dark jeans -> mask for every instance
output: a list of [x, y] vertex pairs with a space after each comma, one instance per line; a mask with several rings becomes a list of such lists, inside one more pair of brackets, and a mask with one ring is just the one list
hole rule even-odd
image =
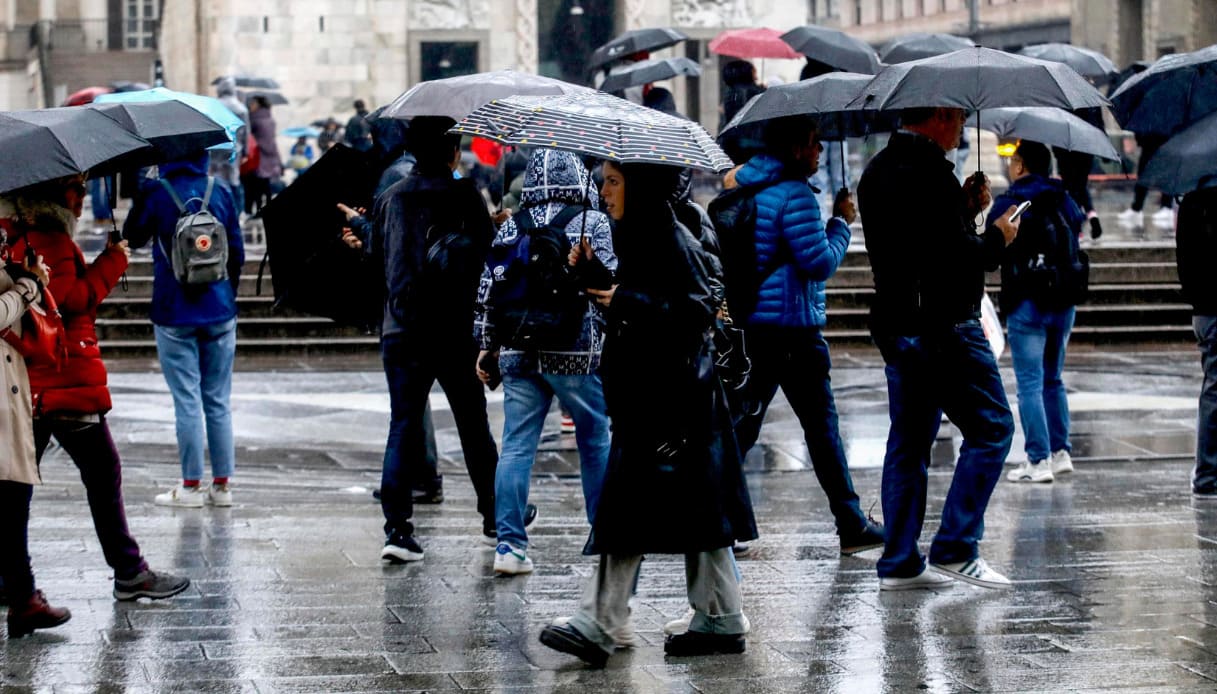
[[751, 326], [746, 330], [748, 353], [753, 365], [748, 386], [751, 396], [761, 404], [758, 414], [744, 416], [737, 426], [736, 431], [741, 451], [745, 456], [757, 440], [768, 407], [780, 386], [801, 425], [815, 474], [826, 495], [840, 535], [853, 534], [864, 528], [866, 521], [853, 486], [839, 432], [838, 419], [830, 378], [831, 363], [828, 346], [820, 330], [812, 328], [788, 328], [776, 326]]
[[92, 423], [52, 418], [37, 418], [33, 421], [37, 456], [40, 461], [51, 436], [55, 438], [79, 469], [98, 538], [108, 565], [114, 570], [116, 579], [124, 580], [132, 578], [148, 568], [128, 528], [122, 490], [121, 461], [104, 416], [99, 423]]
[[918, 336], [875, 336], [886, 363], [890, 424], [882, 483], [883, 514], [887, 532], [885, 551], [877, 566], [879, 577], [912, 577], [924, 570], [925, 560], [917, 546], [925, 515], [930, 454], [944, 411], [964, 436], [953, 478], [943, 507], [941, 525], [929, 551], [931, 563], [953, 563], [976, 559], [983, 530], [983, 516], [1011, 445], [1014, 428], [1013, 419], [995, 360], [979, 322], [974, 320]]
[[28, 524], [33, 485], [12, 481], [0, 481], [0, 577], [8, 597], [8, 605], [21, 605], [34, 592], [35, 586], [28, 551]]
[[1090, 154], [1054, 148], [1061, 180], [1067, 191], [1078, 206], [1088, 213], [1094, 210], [1094, 206], [1088, 185], [1088, 178], [1093, 168], [1094, 156]]
[[1192, 483], [1194, 491], [1205, 493], [1217, 493], [1217, 316], [1194, 315], [1192, 320], [1202, 357], [1203, 383], [1199, 399], [1196, 464]]
[[420, 339], [397, 335], [382, 337], [381, 351], [390, 397], [391, 417], [382, 470], [381, 501], [387, 537], [413, 534], [412, 518], [413, 506], [411, 495], [414, 479], [424, 467], [426, 451], [423, 422], [424, 412], [433, 384], [438, 381], [448, 399], [456, 424], [467, 469], [477, 497], [477, 507], [486, 528], [494, 529], [494, 483], [498, 452], [488, 424], [484, 386], [476, 377], [474, 366], [477, 356], [477, 345], [471, 340], [456, 347], [428, 335]]

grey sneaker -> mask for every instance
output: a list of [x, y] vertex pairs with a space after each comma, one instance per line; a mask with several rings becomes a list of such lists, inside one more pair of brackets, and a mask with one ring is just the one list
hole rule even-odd
[[1070, 451], [1063, 449], [1051, 453], [1050, 462], [1053, 475], [1058, 475], [1072, 473], [1074, 469], [1071, 459]]
[[186, 590], [190, 584], [190, 580], [186, 578], [164, 573], [155, 572], [149, 569], [128, 580], [115, 579], [113, 593], [115, 599], [121, 601], [129, 601], [144, 597], [151, 599], [162, 599], [174, 596]]
[[1006, 476], [1009, 481], [1023, 483], [1050, 483], [1054, 481], [1054, 477], [1051, 464], [1047, 459], [1038, 461], [1025, 461], [1012, 470], [1008, 472]]

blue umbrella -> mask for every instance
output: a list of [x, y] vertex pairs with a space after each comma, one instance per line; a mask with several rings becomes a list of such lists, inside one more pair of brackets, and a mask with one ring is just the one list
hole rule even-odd
[[201, 113], [225, 128], [231, 142], [213, 146], [209, 149], [232, 149], [232, 142], [236, 137], [238, 129], [244, 127], [244, 121], [233, 113], [220, 101], [211, 97], [184, 92], [179, 92], [159, 87], [141, 91], [105, 94], [95, 98], [96, 103], [151, 102], [172, 100], [181, 102]]
[[284, 129], [279, 134], [284, 137], [297, 138], [302, 137], [315, 138], [321, 133], [320, 129], [309, 126], [298, 126]]

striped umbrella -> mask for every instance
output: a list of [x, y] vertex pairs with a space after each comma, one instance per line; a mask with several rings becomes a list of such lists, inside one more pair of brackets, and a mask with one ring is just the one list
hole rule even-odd
[[604, 93], [586, 93], [545, 96], [513, 96], [495, 100], [476, 110], [458, 123], [451, 131], [491, 139], [507, 145], [553, 148], [623, 163], [649, 163], [701, 169], [715, 172], [724, 171], [734, 166], [730, 159], [699, 124], [659, 112]]

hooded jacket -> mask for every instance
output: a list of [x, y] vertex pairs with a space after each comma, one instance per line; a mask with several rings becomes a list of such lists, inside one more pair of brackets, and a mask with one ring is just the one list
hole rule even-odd
[[[197, 326], [225, 322], [237, 315], [236, 291], [245, 257], [238, 213], [231, 192], [217, 182], [212, 191], [208, 209], [227, 230], [228, 252], [228, 280], [215, 282], [204, 286], [183, 286], [174, 276], [171, 261], [164, 253], [172, 248], [175, 229], [180, 213], [175, 203], [161, 184], [144, 186], [124, 224], [124, 236], [135, 249], [151, 243], [154, 268], [153, 296], [150, 316], [153, 323], [164, 326]], [[202, 199], [207, 187], [207, 159], [201, 156], [190, 160], [175, 161], [160, 165], [159, 169], [162, 180], [168, 181], [190, 212], [200, 209], [200, 202], [190, 202], [195, 198]]]
[[776, 269], [761, 280], [756, 306], [746, 324], [794, 327], [822, 328], [826, 323], [825, 283], [837, 270], [847, 251], [851, 234], [843, 219], [832, 218], [825, 227], [813, 189], [803, 180], [786, 174], [782, 162], [766, 153], [754, 157], [736, 173], [735, 180], [739, 186], [766, 184], [765, 188], [756, 194], [756, 257], [759, 273], [776, 264]]
[[[537, 227], [543, 227], [569, 205], [582, 207], [591, 201], [590, 174], [577, 156], [568, 152], [538, 148], [532, 153], [524, 178], [519, 215], [528, 214]], [[508, 373], [525, 371], [535, 366], [540, 373], [570, 375], [596, 373], [604, 340], [604, 317], [590, 299], [586, 304], [582, 330], [578, 338], [567, 350], [530, 353], [505, 348], [500, 351], [500, 368]], [[610, 271], [616, 271], [617, 260], [613, 250], [611, 226], [607, 216], [589, 207], [587, 211], [571, 220], [565, 228], [567, 238], [573, 247], [585, 234], [597, 258]], [[475, 336], [483, 349], [497, 347], [489, 304], [493, 270], [488, 263], [483, 271], [479, 288], [474, 327]], [[506, 221], [497, 232], [493, 245], [514, 244], [520, 232], [513, 217]]]

